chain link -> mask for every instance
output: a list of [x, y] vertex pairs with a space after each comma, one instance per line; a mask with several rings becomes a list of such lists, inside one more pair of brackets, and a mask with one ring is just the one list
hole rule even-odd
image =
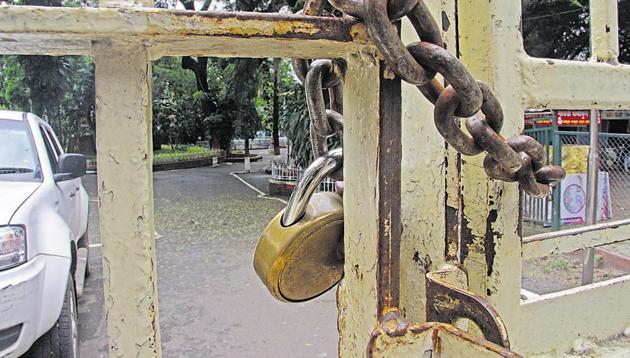
[[[487, 175], [493, 179], [520, 183], [523, 190], [533, 196], [547, 196], [550, 192], [550, 185], [560, 181], [566, 176], [563, 168], [545, 164], [546, 158], [543, 146], [530, 137], [522, 136], [506, 139], [500, 135], [504, 119], [501, 105], [486, 83], [475, 80], [460, 60], [445, 49], [439, 26], [423, 0], [327, 0], [333, 7], [346, 15], [363, 19], [387, 66], [399, 77], [409, 83], [416, 85], [419, 91], [434, 105], [434, 119], [437, 130], [454, 149], [465, 155], [472, 156], [487, 152], [483, 163]], [[293, 60], [293, 68], [298, 78], [304, 83], [310, 119], [310, 138], [315, 158], [328, 154], [327, 137], [337, 134], [341, 140], [343, 136], [343, 76], [346, 64], [340, 60]], [[392, 23], [405, 16], [409, 19], [421, 41], [406, 45], [401, 40], [398, 27]], [[326, 7], [326, 0], [307, 0], [303, 11], [305, 15], [320, 16]], [[449, 86], [444, 87], [435, 77], [439, 72]], [[465, 118], [463, 121], [470, 135], [464, 132], [456, 118]], [[324, 89], [328, 89], [330, 109], [325, 106]], [[342, 171], [338, 170], [332, 177], [340, 180]]]
[[[371, 36], [383, 57], [385, 63], [396, 75], [410, 84], [414, 84], [427, 99], [435, 105], [434, 120], [438, 131], [453, 148], [462, 154], [471, 156], [486, 152], [484, 167], [488, 177], [509, 182], [518, 181], [525, 192], [536, 197], [550, 195], [550, 185], [561, 181], [565, 176], [564, 168], [547, 164], [543, 146], [530, 137], [522, 136], [506, 139], [500, 135], [504, 120], [502, 107], [486, 83], [475, 80], [460, 60], [445, 49], [439, 26], [423, 0], [328, 0], [334, 7], [348, 15], [363, 19]], [[421, 40], [406, 46], [400, 38], [398, 27], [391, 23], [406, 15]], [[456, 117], [462, 117], [470, 136], [461, 129]], [[445, 89], [435, 76], [440, 73], [448, 84]]]
[[[308, 109], [310, 120], [310, 138], [313, 155], [315, 159], [327, 156], [329, 152], [327, 143], [327, 139], [336, 133], [341, 143], [343, 139], [343, 76], [345, 72], [345, 61], [337, 59], [320, 59], [312, 61], [305, 59], [293, 59], [292, 64], [294, 72], [303, 84], [305, 88]], [[326, 0], [306, 0], [303, 11], [304, 15], [321, 15], [325, 8]], [[343, 180], [343, 168], [341, 167], [328, 175], [333, 179], [339, 181]], [[324, 89], [328, 89], [328, 93], [330, 109], [326, 109], [326, 104], [323, 92]]]

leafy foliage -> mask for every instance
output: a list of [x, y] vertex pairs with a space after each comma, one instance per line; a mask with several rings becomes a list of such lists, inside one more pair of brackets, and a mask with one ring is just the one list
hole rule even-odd
[[309, 128], [310, 122], [308, 113], [308, 109], [305, 103], [305, 95], [304, 90], [301, 84], [296, 83], [290, 93], [286, 95], [285, 102], [282, 108], [283, 115], [281, 117], [281, 127], [285, 127], [287, 137], [291, 147], [291, 155], [294, 162], [302, 167], [306, 167], [312, 160], [312, 150], [309, 137], [310, 133]]
[[[55, 130], [63, 146], [71, 150], [83, 149], [86, 153], [94, 150], [95, 117], [94, 94], [94, 67], [91, 60], [85, 57], [20, 56], [6, 56], [0, 57], [1, 91], [0, 106], [17, 110], [29, 111], [37, 114], [47, 120]], [[63, 6], [74, 7], [81, 6], [90, 6], [91, 2], [75, 0], [9, 0], [11, 5]], [[89, 141], [82, 141], [85, 137]]]
[[[586, 60], [589, 56], [589, 28], [590, 22], [588, 0], [523, 0], [523, 7], [522, 24], [525, 49], [531, 56], [540, 57], [579, 60]], [[620, 62], [630, 63], [630, 0], [618, 0], [619, 10], [619, 18]]]
[[81, 150], [85, 152], [94, 152], [95, 118], [94, 83], [94, 67], [90, 58], [84, 57], [17, 56], [2, 56], [0, 60], [0, 76], [2, 80], [0, 86], [0, 106], [13, 110], [29, 111], [37, 114], [49, 122], [57, 134], [63, 146], [69, 150]]
[[154, 131], [154, 143], [158, 148], [160, 143], [178, 144], [185, 143], [192, 143], [199, 139], [205, 139], [205, 134], [209, 119], [203, 116], [200, 98], [204, 95], [198, 91], [195, 82], [195, 77], [189, 72], [181, 68], [176, 58], [163, 58], [153, 63], [153, 109]]
[[[270, 130], [273, 115], [274, 75], [272, 59], [216, 59], [187, 57], [182, 60], [174, 58], [163, 58], [153, 63], [153, 87], [154, 131], [157, 148], [162, 143], [178, 145], [207, 139], [216, 146], [227, 149], [233, 136], [244, 138], [252, 137], [258, 129]], [[93, 147], [95, 129], [94, 64], [89, 57], [0, 56], [0, 108], [31, 111], [47, 119], [59, 135], [64, 146], [70, 150], [86, 150], [85, 138], [92, 138], [86, 147]], [[523, 13], [522, 24], [526, 49], [532, 56], [568, 59], [587, 59], [589, 55], [589, 21], [588, 0], [523, 0]], [[292, 156], [297, 163], [305, 167], [312, 159], [309, 132], [309, 122], [303, 89], [292, 74], [289, 61], [283, 60], [280, 66], [280, 128], [289, 138]], [[233, 0], [225, 3], [225, 9], [232, 11], [257, 11], [268, 12], [286, 8], [294, 12], [302, 8], [305, 0]], [[620, 62], [630, 63], [630, 0], [619, 0]], [[50, 6], [93, 6], [94, 0], [9, 0], [8, 3]], [[184, 0], [183, 4], [190, 9], [200, 6], [199, 10], [207, 9], [211, 2], [196, 2]], [[175, 0], [162, 0], [158, 6], [172, 8]]]
[[[273, 71], [273, 59], [265, 59], [260, 66], [258, 88], [256, 100], [256, 108], [261, 118], [261, 128], [267, 131], [271, 131], [273, 111], [273, 98], [274, 92], [273, 83], [275, 75]], [[287, 102], [289, 98], [294, 92], [297, 83], [293, 75], [290, 61], [283, 59], [280, 63], [280, 92], [281, 116], [286, 113]], [[290, 103], [291, 106], [305, 106], [304, 98], [300, 98], [300, 101]]]

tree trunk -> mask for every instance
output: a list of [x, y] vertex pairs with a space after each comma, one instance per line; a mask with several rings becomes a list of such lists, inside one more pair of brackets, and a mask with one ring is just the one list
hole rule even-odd
[[272, 137], [274, 149], [274, 155], [280, 155], [279, 130], [279, 114], [280, 110], [279, 106], [280, 84], [280, 59], [276, 57], [273, 61], [274, 75], [273, 105], [272, 130]]
[[244, 150], [244, 155], [245, 157], [249, 157], [250, 155], [250, 141], [248, 137], [245, 139]]

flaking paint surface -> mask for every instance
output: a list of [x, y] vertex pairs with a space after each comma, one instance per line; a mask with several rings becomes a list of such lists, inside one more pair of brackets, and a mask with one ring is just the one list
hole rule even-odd
[[[13, 54], [91, 54], [91, 40], [144, 41], [147, 47], [158, 46], [158, 51], [151, 59], [166, 55], [178, 56], [185, 55], [244, 56], [307, 57], [344, 57], [347, 53], [359, 51], [370, 45], [364, 27], [349, 18], [313, 18], [273, 14], [212, 12], [194, 13], [185, 11], [142, 8], [137, 9], [85, 8], [61, 8], [0, 5], [0, 53]], [[236, 40], [236, 45], [230, 42]]]
[[[592, 338], [605, 339], [619, 335], [630, 326], [630, 299], [630, 275], [610, 280], [568, 290], [541, 296], [525, 302], [522, 306], [522, 333], [523, 337], [520, 341], [520, 350], [527, 356], [535, 354], [550, 353], [558, 356], [571, 349], [573, 341], [579, 338]], [[621, 356], [627, 356], [628, 351], [624, 350], [626, 355], [620, 351]]]
[[[497, 311], [506, 324], [513, 346], [518, 350], [515, 340], [519, 327], [519, 299], [521, 272], [521, 251], [520, 238], [517, 232], [519, 214], [518, 185], [511, 183], [501, 183], [488, 179], [482, 167], [483, 155], [473, 157], [463, 157], [462, 172], [463, 214], [467, 228], [461, 228], [463, 233], [469, 232], [472, 236], [467, 259], [464, 263], [469, 275], [469, 288], [489, 301]], [[477, 79], [487, 82], [501, 103], [505, 117], [505, 123], [502, 133], [506, 138], [521, 133], [523, 109], [521, 91], [519, 57], [522, 52], [522, 42], [519, 31], [520, 19], [520, 6], [514, 1], [494, 1], [482, 2], [471, 0], [458, 1], [460, 17], [459, 25], [462, 60]], [[489, 260], [489, 254], [486, 249], [494, 248], [493, 260]], [[491, 211], [497, 213], [493, 220], [487, 220]], [[487, 267], [491, 261], [494, 267]]]
[[614, 64], [618, 63], [617, 59], [619, 55], [619, 51], [618, 0], [601, 0], [599, 1], [593, 1], [589, 3], [590, 28], [591, 46], [592, 51], [591, 56], [594, 60]]
[[[433, 105], [424, 98], [415, 86], [403, 83], [402, 100], [402, 141], [403, 151], [401, 180], [402, 212], [403, 230], [401, 246], [401, 310], [405, 318], [413, 323], [426, 321], [426, 299], [425, 276], [427, 272], [440, 268], [444, 263], [445, 235], [446, 158], [447, 153], [444, 140], [436, 130], [433, 119]], [[419, 40], [409, 21], [404, 21], [402, 28], [402, 39], [406, 44]], [[432, 0], [427, 3], [438, 23], [441, 19], [441, 1]], [[450, 30], [454, 33], [455, 26]]]
[[572, 252], [581, 249], [589, 248], [617, 242], [626, 241], [630, 239], [630, 219], [613, 222], [601, 223], [592, 227], [601, 229], [594, 231], [580, 232], [580, 228], [565, 230], [558, 232], [530, 236], [523, 239], [523, 259], [532, 259], [555, 254]]
[[340, 341], [339, 352], [342, 357], [362, 357], [368, 344], [371, 332], [377, 321], [377, 272], [376, 265], [378, 254], [378, 194], [379, 82], [379, 68], [372, 53], [363, 53], [347, 57], [348, 67], [345, 79], [344, 94], [345, 121], [344, 134], [344, 177], [346, 181], [344, 201], [345, 274], [338, 289], [338, 296]]
[[139, 44], [96, 44], [96, 90], [98, 165], [100, 224], [103, 255], [105, 295], [110, 357], [161, 357], [155, 255], [153, 204], [151, 124], [151, 67], [146, 49]]

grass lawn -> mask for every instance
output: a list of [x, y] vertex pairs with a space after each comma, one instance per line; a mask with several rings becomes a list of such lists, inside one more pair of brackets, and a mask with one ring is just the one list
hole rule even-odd
[[154, 152], [154, 163], [167, 163], [199, 159], [211, 157], [219, 155], [217, 151], [198, 146], [176, 146], [173, 148], [169, 145], [162, 145], [161, 149]]

